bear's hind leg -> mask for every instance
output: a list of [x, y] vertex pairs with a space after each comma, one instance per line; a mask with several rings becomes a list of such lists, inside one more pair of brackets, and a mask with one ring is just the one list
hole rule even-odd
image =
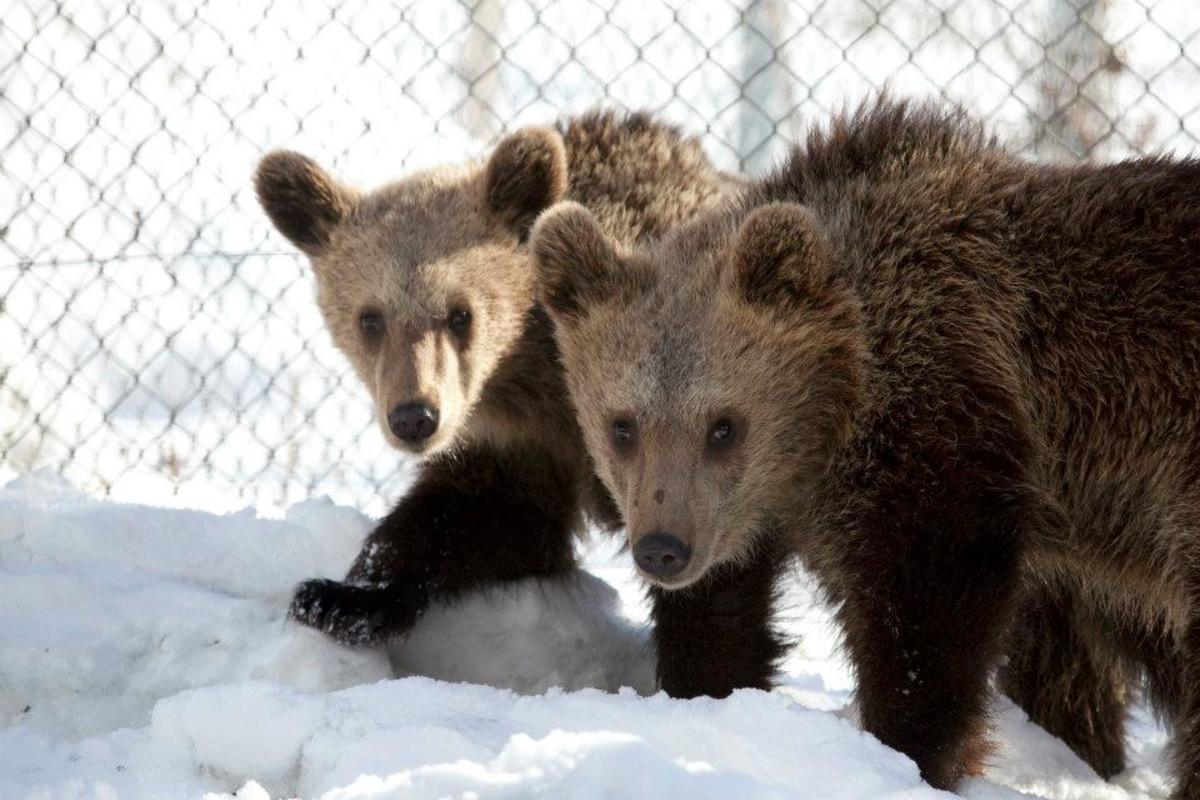
[[[1173, 800], [1200, 800], [1200, 616], [1193, 612], [1193, 618], [1180, 642], [1179, 662], [1181, 675], [1179, 705], [1174, 716], [1174, 727], [1171, 744], [1177, 784], [1172, 796]], [[1193, 608], [1200, 607], [1200, 583], [1192, 594], [1198, 599], [1191, 604]]]
[[1095, 646], [1096, 639], [1106, 636], [1103, 631], [1093, 631], [1091, 622], [1081, 615], [1064, 587], [1041, 585], [1027, 593], [1009, 640], [1007, 664], [1000, 671], [998, 682], [1001, 690], [1027, 713], [1032, 721], [1063, 741], [1106, 781], [1126, 769], [1124, 725], [1132, 677], [1116, 655]]

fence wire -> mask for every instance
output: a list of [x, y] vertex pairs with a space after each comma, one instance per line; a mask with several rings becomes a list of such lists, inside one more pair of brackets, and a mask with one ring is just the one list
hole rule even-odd
[[508, 130], [602, 104], [650, 109], [702, 136], [710, 155], [724, 167], [759, 173], [810, 123], [884, 85], [899, 95], [939, 95], [969, 106], [1014, 145], [1039, 158], [1112, 158], [1155, 151], [1190, 152], [1200, 135], [1200, 16], [1193, 0], [958, 0], [738, 0], [494, 0], [395, 3], [342, 0], [291, 2], [193, 0], [23, 2], [0, 12], [0, 473], [10, 475], [46, 466], [84, 488], [142, 502], [277, 507], [319, 493], [379, 513], [403, 486], [409, 465], [383, 445], [368, 400], [322, 328], [305, 262], [269, 227], [250, 190], [250, 174], [263, 151], [281, 145], [306, 152], [350, 181], [369, 186], [413, 168], [478, 156]]

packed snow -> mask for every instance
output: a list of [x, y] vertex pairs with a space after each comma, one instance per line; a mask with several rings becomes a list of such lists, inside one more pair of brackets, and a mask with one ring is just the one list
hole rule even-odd
[[[642, 592], [624, 555], [607, 539], [589, 543], [583, 556], [588, 570], [562, 582], [533, 582], [430, 611], [408, 639], [385, 650], [350, 650], [285, 619], [290, 587], [305, 577], [342, 575], [372, 522], [356, 511], [317, 499], [289, 507], [283, 519], [117, 504], [90, 498], [54, 475], [35, 472], [0, 488], [0, 799], [183, 798], [258, 800], [291, 797], [355, 800], [386, 798], [883, 798], [911, 800], [949, 796], [923, 784], [913, 763], [855, 728], [851, 676], [836, 648], [836, 632], [805, 578], [798, 576], [786, 593], [785, 624], [798, 643], [777, 691], [741, 691], [724, 700], [674, 700], [655, 692]], [[1132, 768], [1108, 785], [1010, 703], [995, 700], [996, 749], [985, 777], [969, 781], [961, 791], [975, 800], [1033, 797], [1099, 800], [1166, 797], [1162, 732], [1143, 709], [1131, 721]]]

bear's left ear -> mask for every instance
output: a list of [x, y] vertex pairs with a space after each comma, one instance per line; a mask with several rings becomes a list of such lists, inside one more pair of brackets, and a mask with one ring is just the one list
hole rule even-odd
[[826, 245], [817, 220], [806, 207], [794, 203], [773, 203], [753, 211], [740, 226], [732, 252], [732, 278], [735, 290], [748, 302], [767, 304], [789, 304], [806, 303], [822, 292], [828, 281], [828, 258]]
[[524, 240], [539, 214], [565, 196], [568, 185], [568, 170], [566, 150], [561, 136], [551, 128], [531, 127], [516, 131], [501, 141], [489, 160], [486, 169], [486, 197], [489, 208], [498, 215]]
[[603, 300], [619, 288], [622, 271], [618, 255], [593, 217], [583, 206], [573, 202], [563, 202], [538, 218], [530, 237], [530, 246], [543, 304], [557, 319], [577, 319], [586, 315], [588, 304]]

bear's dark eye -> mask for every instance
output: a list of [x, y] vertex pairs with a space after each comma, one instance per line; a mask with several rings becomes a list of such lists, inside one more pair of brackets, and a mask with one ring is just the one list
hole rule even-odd
[[722, 417], [714, 422], [709, 428], [706, 446], [711, 452], [717, 452], [728, 447], [737, 440], [739, 431], [734, 421], [726, 417]]
[[363, 311], [359, 317], [359, 327], [364, 336], [370, 339], [378, 338], [385, 331], [385, 321], [382, 313], [375, 311]]
[[447, 319], [447, 324], [452, 333], [458, 336], [463, 336], [469, 331], [472, 320], [472, 316], [470, 310], [465, 308], [459, 308], [452, 311]]
[[631, 419], [620, 418], [613, 421], [611, 427], [611, 434], [614, 445], [619, 451], [626, 451], [631, 448], [636, 440], [637, 432], [636, 425]]

